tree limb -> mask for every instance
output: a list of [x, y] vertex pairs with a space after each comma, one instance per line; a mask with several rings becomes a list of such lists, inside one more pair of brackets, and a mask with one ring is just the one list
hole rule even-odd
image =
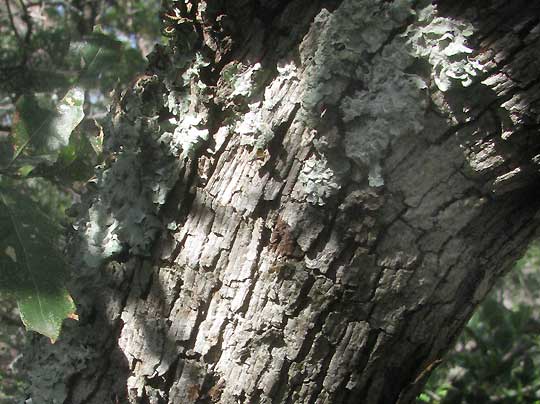
[[22, 46], [23, 40], [18, 31], [16, 27], [11, 8], [9, 0], [4, 0], [6, 6], [9, 20], [14, 33], [20, 45], [21, 44]]

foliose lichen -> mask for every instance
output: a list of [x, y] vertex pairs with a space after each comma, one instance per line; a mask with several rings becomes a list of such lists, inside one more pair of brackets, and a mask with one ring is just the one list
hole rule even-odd
[[[343, 142], [346, 156], [360, 166], [367, 168], [369, 185], [375, 187], [383, 186], [384, 182], [381, 162], [389, 146], [400, 136], [418, 134], [422, 129], [431, 82], [440, 90], [444, 92], [454, 85], [468, 86], [483, 68], [469, 56], [473, 51], [467, 44], [467, 39], [473, 34], [473, 28], [470, 24], [437, 15], [437, 8], [429, 2], [417, 2], [410, 0], [401, 0], [390, 3], [376, 0], [346, 1], [333, 14], [323, 9], [316, 18], [310, 31], [300, 49], [300, 56], [306, 70], [301, 84], [303, 91], [302, 108], [307, 124], [315, 127], [322, 120], [327, 109], [337, 106], [341, 112], [345, 132]], [[413, 64], [418, 58], [427, 61], [431, 67], [430, 77], [425, 77], [414, 73]], [[329, 143], [315, 140], [315, 147]], [[357, 88], [351, 95], [343, 96], [352, 88]]]
[[381, 53], [373, 58], [371, 69], [366, 73], [357, 70], [357, 75], [362, 78], [365, 89], [355, 92], [352, 96], [344, 98], [341, 105], [346, 131], [344, 143], [346, 155], [352, 160], [369, 168], [368, 180], [370, 186], [377, 187], [384, 185], [380, 160], [393, 140], [403, 135], [419, 133], [423, 128], [423, 118], [427, 104], [427, 99], [423, 92], [427, 87], [426, 83], [417, 75], [405, 73], [405, 68], [412, 64], [413, 60], [403, 49], [403, 42], [396, 41], [385, 47]]
[[471, 85], [475, 77], [484, 70], [482, 65], [470, 56], [474, 50], [467, 45], [467, 40], [474, 32], [471, 22], [456, 20], [446, 17], [437, 16], [436, 5], [430, 4], [418, 11], [416, 23], [409, 28], [406, 33], [409, 48], [414, 56], [427, 59], [432, 67], [432, 74], [435, 85], [443, 92], [448, 91], [454, 84], [460, 84], [464, 87]]
[[[197, 53], [197, 57], [189, 59], [179, 50], [174, 48], [168, 54], [160, 56], [170, 61], [169, 69], [159, 79], [157, 75], [142, 76], [132, 88], [121, 95], [119, 104], [110, 112], [110, 121], [105, 130], [107, 137], [104, 143], [104, 151], [109, 157], [106, 163], [98, 167], [94, 183], [96, 190], [88, 208], [88, 216], [79, 223], [83, 237], [83, 261], [88, 268], [97, 268], [106, 260], [125, 250], [131, 254], [149, 256], [151, 246], [158, 232], [164, 227], [159, 218], [159, 213], [186, 162], [194, 156], [199, 148], [208, 138], [210, 132], [206, 128], [205, 108], [202, 102], [207, 87], [200, 78], [200, 70], [208, 64], [203, 56]], [[165, 114], [171, 115], [165, 120], [160, 117]], [[181, 65], [183, 69], [179, 73], [176, 65]]]
[[241, 144], [253, 146], [258, 149], [264, 149], [267, 143], [272, 139], [274, 135], [272, 130], [266, 122], [265, 118], [263, 115], [264, 109], [260, 108], [261, 103], [257, 102], [249, 105], [249, 111], [244, 114], [241, 120], [237, 122], [234, 128], [234, 132], [241, 136]]
[[302, 194], [304, 194], [307, 202], [316, 205], [323, 206], [329, 198], [338, 192], [340, 188], [341, 178], [346, 167], [331, 167], [327, 159], [323, 156], [319, 157], [311, 156], [304, 164], [298, 178], [298, 182], [302, 188]]
[[[245, 71], [237, 73], [230, 79], [232, 84], [233, 90], [229, 97], [232, 100], [238, 97], [248, 98], [252, 96], [257, 84], [257, 76], [259, 72], [260, 74], [262, 68], [261, 64], [257, 62], [253, 65], [245, 69]], [[237, 68], [239, 67], [237, 64]]]
[[355, 1], [347, 0], [332, 14], [324, 8], [316, 17], [309, 35], [300, 48], [300, 54], [302, 62], [306, 69], [302, 84], [304, 96], [302, 101], [302, 105], [306, 112], [317, 115], [321, 114], [321, 103], [328, 105], [335, 105], [339, 103], [343, 93], [355, 77], [357, 71], [369, 70], [371, 55], [375, 54], [385, 43], [394, 29], [400, 25], [413, 12], [411, 8], [413, 0], [405, 0], [394, 2], [390, 4], [376, 0], [367, 0]]
[[173, 133], [166, 132], [160, 137], [159, 141], [168, 148], [171, 155], [183, 158], [188, 157], [193, 157], [201, 144], [208, 140], [209, 134], [209, 130], [204, 128], [204, 118], [201, 116], [196, 116], [187, 114], [179, 123], [174, 117], [169, 121], [176, 126]]
[[264, 72], [260, 63], [256, 63], [251, 66], [247, 66], [240, 63], [232, 63], [225, 67], [221, 74], [222, 80], [222, 87], [219, 91], [225, 108], [232, 110], [236, 119], [230, 126], [230, 130], [240, 136], [240, 141], [242, 145], [248, 145], [260, 149], [264, 149], [268, 142], [273, 138], [274, 134], [271, 127], [266, 123], [269, 110], [267, 107], [267, 101], [265, 97], [261, 97], [260, 90], [262, 78]]
[[[396, 41], [396, 28], [404, 25], [406, 20], [414, 14], [413, 1], [405, 0], [390, 3], [374, 0], [344, 1], [339, 9], [333, 13], [323, 10], [315, 19], [312, 30], [300, 48], [301, 57], [307, 71], [301, 84], [304, 94], [302, 105], [308, 125], [316, 126], [318, 121], [324, 119], [324, 110], [336, 106], [341, 112], [345, 130], [343, 143], [346, 156], [357, 164], [368, 168], [370, 186], [379, 186], [383, 183], [379, 161], [392, 139], [410, 130], [420, 130], [423, 104], [421, 90], [427, 86], [417, 77], [404, 73], [405, 68], [412, 63], [413, 58], [400, 48], [405, 46], [405, 40]], [[343, 97], [352, 82], [359, 89], [350, 96]], [[315, 140], [315, 146], [329, 143]]]

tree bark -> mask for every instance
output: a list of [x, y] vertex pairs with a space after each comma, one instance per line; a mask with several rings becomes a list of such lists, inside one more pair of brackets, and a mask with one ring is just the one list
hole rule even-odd
[[139, 78], [112, 106], [104, 144], [108, 158], [80, 207], [69, 253], [74, 269], [72, 288], [81, 321], [67, 321], [60, 340], [52, 346], [36, 337], [27, 359], [32, 366], [33, 403], [411, 403], [486, 293], [520, 255], [539, 227], [538, 199], [540, 59], [540, 7], [534, 1], [468, 1], [356, 0], [192, 1], [167, 10], [165, 31], [171, 36], [170, 46], [155, 48], [147, 75]]

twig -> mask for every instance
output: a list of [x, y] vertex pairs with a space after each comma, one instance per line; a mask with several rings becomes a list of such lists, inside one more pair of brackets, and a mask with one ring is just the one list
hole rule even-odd
[[15, 35], [20, 45], [22, 46], [23, 40], [19, 34], [14, 21], [13, 14], [11, 10], [11, 8], [9, 0], [4, 0], [7, 9], [9, 21]]
[[[26, 6], [23, 1], [24, 0], [19, 0], [19, 3], [21, 7], [23, 14], [22, 18], [25, 23], [26, 23], [27, 29], [25, 35], [24, 42], [25, 46], [25, 50], [28, 49], [28, 46], [30, 42], [30, 38], [32, 34], [33, 26], [32, 20], [29, 14]], [[25, 61], [26, 63], [26, 59], [24, 59]]]
[[21, 19], [26, 25], [26, 32], [23, 39], [21, 36], [16, 27], [14, 19], [13, 14], [9, 0], [4, 0], [8, 13], [8, 17], [12, 28], [19, 44], [21, 48], [22, 56], [21, 61], [18, 68], [25, 69], [26, 63], [28, 59], [28, 51], [33, 28], [32, 20], [24, 3], [23, 0], [18, 0], [22, 13]]

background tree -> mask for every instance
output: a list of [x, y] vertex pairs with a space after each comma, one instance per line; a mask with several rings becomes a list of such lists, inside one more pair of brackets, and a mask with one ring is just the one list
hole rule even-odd
[[77, 271], [71, 288], [79, 303], [80, 323], [68, 323], [62, 339], [52, 347], [36, 341], [32, 362], [33, 399], [45, 402], [331, 402], [406, 403], [414, 400], [424, 381], [492, 285], [521, 253], [538, 228], [537, 161], [538, 16], [538, 6], [525, 1], [458, 2], [310, 1], [284, 2], [174, 2], [164, 15], [171, 45], [154, 50], [149, 71], [116, 101], [105, 126], [105, 162], [98, 172], [94, 191], [84, 198], [69, 254]]

